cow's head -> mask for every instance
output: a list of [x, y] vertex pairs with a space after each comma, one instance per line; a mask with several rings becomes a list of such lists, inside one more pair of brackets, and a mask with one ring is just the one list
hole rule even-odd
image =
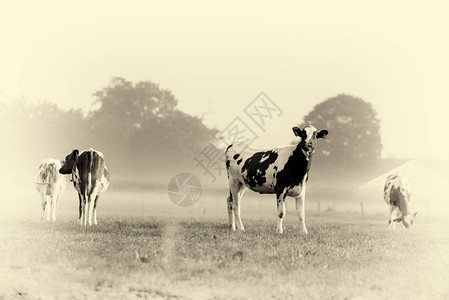
[[311, 125], [307, 125], [302, 131], [299, 127], [293, 127], [292, 129], [295, 135], [301, 138], [300, 146], [303, 152], [306, 156], [306, 157], [310, 157], [310, 156], [315, 150], [316, 143], [318, 139], [323, 138], [323, 139], [327, 136], [328, 132], [327, 130], [322, 130], [318, 132], [316, 128], [315, 127]]
[[62, 174], [71, 174], [75, 163], [79, 153], [80, 152], [76, 149], [71, 152], [73, 153], [68, 154], [65, 159], [62, 163], [62, 167], [59, 169], [59, 173]]
[[409, 228], [414, 222], [414, 219], [418, 213], [419, 212], [415, 212], [415, 213], [403, 215], [399, 218], [393, 220], [397, 222], [402, 222], [405, 228]]

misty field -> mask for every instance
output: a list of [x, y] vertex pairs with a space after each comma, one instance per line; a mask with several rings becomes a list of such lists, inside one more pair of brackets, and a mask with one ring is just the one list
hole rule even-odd
[[39, 210], [35, 210], [16, 219], [8, 218], [1, 222], [0, 243], [0, 298], [11, 299], [167, 299], [187, 299], [210, 298], [219, 299], [250, 298], [295, 299], [314, 298], [445, 298], [449, 297], [449, 255], [449, 239], [446, 228], [433, 221], [418, 221], [410, 231], [400, 228], [391, 232], [386, 229], [386, 216], [377, 214], [364, 216], [345, 212], [309, 213], [307, 220], [309, 232], [308, 236], [300, 235], [296, 217], [291, 210], [286, 217], [284, 235], [277, 235], [275, 217], [266, 217], [248, 209], [243, 215], [246, 232], [229, 232], [225, 209], [216, 212], [216, 216], [209, 216], [203, 209], [198, 215], [190, 216], [177, 215], [167, 216], [160, 210], [142, 212], [143, 208], [134, 203], [135, 213], [111, 208], [117, 195], [111, 192], [109, 210], [106, 200], [99, 209], [99, 226], [83, 227], [76, 223], [75, 205], [70, 202], [62, 203], [60, 217], [55, 223], [44, 223], [38, 220]]

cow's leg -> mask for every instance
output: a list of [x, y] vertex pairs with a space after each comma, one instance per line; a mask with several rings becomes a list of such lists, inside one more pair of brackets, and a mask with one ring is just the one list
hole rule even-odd
[[238, 207], [236, 211], [237, 212], [238, 220], [237, 220], [239, 228], [243, 231], [245, 230], [240, 216], [240, 207], [241, 207], [240, 203], [243, 195], [247, 189], [247, 187], [242, 184], [238, 193]]
[[53, 195], [52, 198], [52, 221], [56, 221], [56, 213], [57, 205], [60, 195], [58, 192], [57, 194]]
[[45, 221], [46, 221], [46, 216], [47, 204], [47, 200], [45, 194], [41, 193], [41, 198], [42, 204], [41, 202], [42, 208], [42, 220]]
[[234, 181], [231, 185], [231, 193], [233, 202], [232, 207], [235, 216], [235, 220], [237, 229], [244, 231], [244, 227], [241, 219], [240, 210], [240, 204], [241, 198], [243, 194], [246, 189], [240, 182], [236, 181]]
[[43, 199], [42, 202], [42, 221], [47, 221], [47, 212], [49, 204], [48, 204], [46, 199]]
[[97, 223], [96, 210], [99, 197], [99, 196], [98, 194], [95, 198], [94, 202], [93, 211], [93, 224], [96, 225], [97, 225]]
[[42, 208], [42, 220], [45, 221], [45, 210], [46, 204], [44, 200], [43, 200], [41, 204]]
[[92, 217], [93, 203], [91, 195], [87, 196], [86, 208], [85, 212], [86, 216], [86, 223], [85, 225], [89, 224], [90, 226], [92, 225], [91, 221]]
[[46, 200], [45, 215], [45, 219], [46, 221], [50, 221], [51, 219], [51, 212], [52, 206], [51, 208], [52, 200], [52, 196], [46, 196]]
[[87, 225], [87, 224], [91, 225], [91, 214], [92, 212], [90, 208], [91, 208], [91, 201], [90, 196], [87, 196], [86, 199], [85, 209], [86, 219], [86, 223], [83, 225]]
[[82, 225], [86, 226], [87, 224], [87, 212], [88, 214], [87, 207], [88, 205], [87, 201], [87, 197], [84, 195], [82, 195]]
[[277, 196], [277, 203], [276, 201], [277, 207], [278, 220], [277, 229], [278, 233], [282, 234], [283, 232], [283, 220], [285, 216], [286, 212], [285, 199], [286, 195], [287, 194], [283, 193]]
[[95, 187], [91, 194], [88, 197], [88, 223], [91, 227], [92, 224], [92, 221], [94, 209], [96, 198], [97, 200], [98, 191], [98, 187], [99, 186]]
[[303, 190], [300, 196], [295, 199], [296, 201], [296, 209], [297, 213], [300, 223], [301, 229], [304, 234], [307, 234], [308, 232], [305, 223], [305, 190]]
[[236, 230], [234, 213], [233, 212], [233, 201], [232, 194], [233, 193], [229, 192], [229, 195], [227, 199], [227, 207], [228, 211], [229, 225], [231, 230], [234, 231]]
[[388, 229], [395, 229], [396, 225], [396, 221], [394, 221], [397, 217], [397, 213], [396, 209], [392, 206], [390, 206], [390, 219], [388, 223]]
[[88, 223], [90, 227], [92, 224], [93, 207], [94, 205], [94, 199], [91, 199], [91, 197], [89, 197], [88, 208]]

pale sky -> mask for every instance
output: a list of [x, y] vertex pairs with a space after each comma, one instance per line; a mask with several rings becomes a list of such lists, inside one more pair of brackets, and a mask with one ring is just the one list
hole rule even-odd
[[443, 2], [423, 1], [415, 6], [408, 1], [378, 1], [367, 4], [360, 1], [299, 1], [273, 3], [230, 1], [220, 3], [209, 1], [131, 1], [112, 4], [108, 1], [79, 1], [73, 2], [51, 1], [16, 1], [1, 5], [0, 14], [0, 102], [10, 102], [22, 97], [31, 102], [46, 100], [67, 108], [90, 109], [94, 92], [107, 85], [111, 77], [119, 76], [135, 82], [149, 80], [173, 91], [179, 101], [179, 109], [196, 116], [208, 111], [204, 118], [207, 125], [222, 129], [237, 116], [243, 116], [242, 109], [263, 90], [285, 111], [253, 145], [264, 146], [289, 144], [293, 137], [291, 127], [296, 124], [318, 103], [340, 93], [352, 94], [372, 103], [381, 118], [384, 157], [415, 157], [430, 156], [449, 159], [446, 124], [449, 95], [447, 80], [449, 69], [449, 30], [448, 5]]

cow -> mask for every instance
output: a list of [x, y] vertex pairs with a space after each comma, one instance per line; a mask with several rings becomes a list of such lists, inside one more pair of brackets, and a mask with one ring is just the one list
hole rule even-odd
[[62, 175], [57, 172], [61, 168], [61, 163], [58, 159], [48, 158], [41, 161], [39, 165], [37, 173], [35, 177], [36, 190], [41, 194], [42, 206], [43, 213], [42, 220], [47, 221], [56, 221], [56, 214], [57, 204], [62, 194], [66, 188], [66, 178]]
[[417, 215], [417, 212], [411, 213], [410, 207], [410, 203], [412, 200], [412, 196], [413, 196], [411, 187], [405, 175], [399, 174], [392, 174], [387, 177], [385, 186], [384, 187], [384, 199], [389, 207], [390, 213], [390, 218], [388, 222], [388, 229], [395, 228], [395, 222], [401, 222], [405, 228], [409, 228], [413, 224], [415, 216]]
[[105, 164], [104, 154], [91, 148], [80, 153], [78, 149], [73, 150], [71, 153], [67, 155], [59, 171], [62, 174], [71, 174], [72, 178], [71, 179], [75, 188], [78, 192], [79, 200], [79, 221], [81, 225], [88, 225], [97, 224], [97, 219], [96, 212], [99, 196], [107, 190], [110, 182], [110, 178], [108, 170]]
[[283, 233], [282, 221], [286, 213], [285, 201], [286, 195], [296, 198], [296, 208], [302, 231], [307, 235], [307, 229], [305, 223], [305, 197], [306, 185], [313, 155], [318, 139], [324, 139], [328, 134], [327, 130], [318, 131], [314, 126], [308, 125], [302, 130], [298, 127], [292, 127], [294, 135], [301, 138], [300, 142], [294, 145], [263, 150], [257, 150], [241, 142], [237, 142], [228, 146], [225, 152], [226, 166], [229, 182], [229, 196], [227, 200], [227, 205], [230, 228], [233, 232], [237, 229], [244, 231], [244, 227], [241, 220], [240, 211], [240, 203], [244, 192], [248, 189], [263, 194], [276, 194], [276, 199], [278, 219], [277, 232]]

